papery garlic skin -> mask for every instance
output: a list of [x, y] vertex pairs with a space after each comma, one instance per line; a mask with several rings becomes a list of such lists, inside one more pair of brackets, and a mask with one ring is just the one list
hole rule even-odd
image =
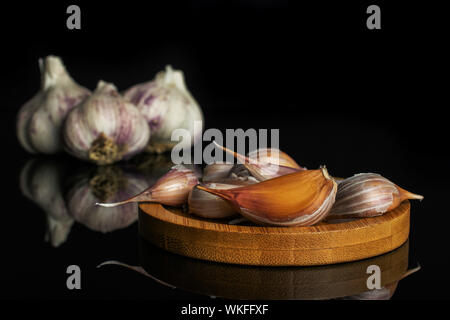
[[230, 173], [234, 166], [234, 164], [224, 163], [213, 163], [206, 165], [203, 170], [203, 176], [202, 181], [205, 182], [216, 182], [223, 179], [227, 178], [230, 174]]
[[186, 87], [182, 71], [178, 70], [173, 70], [171, 66], [166, 66], [166, 70], [158, 73], [154, 80], [144, 83], [135, 85], [124, 92], [124, 98], [135, 105], [140, 111], [150, 126], [152, 136], [147, 151], [152, 152], [161, 153], [172, 149], [179, 142], [171, 140], [172, 136], [172, 132], [176, 129], [186, 129], [191, 135], [191, 141], [186, 141], [180, 142], [180, 147], [189, 146], [201, 138], [202, 132], [194, 132], [194, 121], [203, 121], [204, 117], [201, 109]]
[[48, 56], [44, 59], [39, 59], [39, 63], [41, 74], [41, 86], [39, 92], [21, 107], [17, 116], [17, 136], [20, 143], [24, 149], [31, 153], [35, 153], [54, 154], [63, 151], [63, 145], [61, 135], [61, 128], [64, 120], [71, 109], [90, 95], [90, 91], [76, 83], [67, 72], [60, 58], [53, 56]]
[[379, 174], [371, 173], [361, 173], [353, 176], [342, 181], [338, 184], [338, 189], [335, 203], [327, 219], [348, 218], [352, 218], [357, 217], [361, 218], [378, 216], [397, 207], [404, 199], [423, 199], [422, 196], [413, 194], [399, 187]]
[[146, 146], [150, 137], [150, 131], [147, 123], [136, 107], [122, 98], [114, 85], [100, 80], [94, 93], [70, 112], [65, 122], [63, 130], [63, 134], [66, 150], [71, 154], [83, 160], [86, 160], [100, 165], [111, 164], [118, 161], [128, 159], [142, 151]]
[[[237, 214], [237, 211], [225, 200], [216, 195], [207, 192], [196, 187], [191, 190], [188, 200], [189, 213], [205, 218], [217, 219], [221, 219], [230, 217]], [[230, 189], [239, 187], [239, 186], [227, 184], [217, 183], [206, 183], [205, 186], [209, 188], [222, 189]]]
[[[289, 164], [289, 166], [286, 166], [268, 162], [271, 159], [273, 159], [274, 155], [270, 156], [270, 153], [268, 158], [259, 154], [260, 151], [256, 151], [256, 155], [252, 158], [243, 155], [224, 147], [220, 145], [214, 141], [213, 143], [218, 147], [228, 153], [233, 155], [238, 161], [238, 165], [240, 162], [244, 168], [245, 167], [251, 175], [259, 181], [263, 181], [289, 174], [304, 170], [307, 168], [302, 168], [293, 164]], [[262, 149], [263, 151], [268, 149]], [[258, 160], [262, 158], [262, 161]]]
[[191, 170], [182, 165], [176, 165], [152, 187], [150, 194], [154, 201], [163, 204], [173, 206], [180, 206], [187, 203], [188, 196], [193, 187], [199, 183], [198, 179], [195, 173]]
[[248, 153], [247, 156], [249, 159], [253, 159], [261, 163], [268, 163], [275, 164], [281, 166], [287, 167], [304, 170], [306, 169], [297, 164], [295, 160], [291, 158], [288, 154], [278, 149], [272, 148], [260, 148]]

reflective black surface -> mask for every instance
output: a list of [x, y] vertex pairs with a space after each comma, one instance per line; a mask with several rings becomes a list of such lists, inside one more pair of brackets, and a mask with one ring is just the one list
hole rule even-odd
[[[408, 273], [408, 269], [416, 269], [420, 261], [414, 255], [410, 255], [410, 241], [392, 252], [377, 257], [349, 263], [314, 267], [259, 267], [222, 264], [188, 258], [166, 252], [145, 241], [137, 233], [138, 209], [136, 204], [129, 204], [114, 208], [95, 207], [95, 202], [104, 201], [108, 202], [124, 199], [143, 190], [151, 185], [173, 165], [168, 155], [141, 155], [126, 163], [100, 167], [76, 161], [67, 157], [35, 157], [27, 161], [18, 174], [20, 206], [26, 210], [23, 214], [11, 217], [18, 227], [11, 233], [16, 233], [16, 242], [5, 243], [15, 263], [12, 267], [12, 296], [66, 297], [106, 298], [110, 297], [169, 298], [208, 299], [212, 297], [253, 300], [282, 300], [303, 299], [312, 300], [335, 299], [395, 299], [397, 290], [402, 284], [414, 281], [415, 274], [400, 282]], [[67, 290], [66, 281], [67, 277], [66, 268], [73, 264], [78, 265], [82, 272], [82, 289], [77, 292]], [[374, 291], [367, 289], [367, 268], [371, 265], [378, 265], [381, 270], [381, 289]], [[21, 291], [31, 281], [36, 291]], [[27, 261], [34, 261], [30, 276]]]
[[[82, 3], [83, 25], [79, 33], [65, 30], [66, 4], [30, 4], [25, 10], [20, 3], [5, 4], [6, 18], [2, 20], [6, 46], [4, 99], [1, 110], [2, 154], [2, 220], [0, 227], [2, 254], [2, 298], [68, 298], [195, 299], [210, 300], [215, 291], [207, 284], [199, 291], [176, 282], [174, 289], [129, 269], [111, 265], [96, 268], [100, 263], [112, 260], [143, 267], [151, 275], [151, 261], [142, 260], [142, 244], [138, 236], [134, 213], [113, 223], [104, 223], [102, 214], [65, 214], [51, 211], [63, 199], [67, 202], [75, 187], [91, 183], [98, 186], [94, 194], [105, 197], [112, 191], [101, 188], [103, 179], [120, 182], [124, 175], [137, 176], [149, 183], [148, 172], [138, 169], [135, 162], [121, 164], [119, 168], [106, 172], [63, 155], [55, 157], [31, 156], [21, 149], [15, 136], [15, 116], [18, 108], [34, 94], [39, 86], [37, 59], [50, 53], [62, 56], [71, 75], [81, 84], [93, 90], [99, 78], [113, 82], [122, 90], [133, 84], [147, 80], [169, 63], [185, 72], [187, 85], [205, 112], [205, 128], [217, 128], [223, 132], [228, 128], [280, 128], [280, 148], [309, 169], [325, 164], [332, 175], [345, 177], [360, 172], [378, 172], [408, 190], [426, 196], [422, 202], [412, 202], [408, 260], [408, 269], [421, 265], [422, 269], [399, 282], [391, 299], [448, 299], [449, 279], [446, 275], [450, 267], [447, 257], [449, 176], [448, 171], [448, 125], [444, 111], [447, 97], [441, 101], [441, 95], [448, 91], [447, 84], [439, 79], [446, 75], [442, 58], [448, 56], [439, 24], [446, 19], [431, 18], [444, 10], [424, 5], [383, 4], [383, 29], [378, 33], [369, 33], [365, 27], [365, 4], [294, 4], [265, 2], [261, 5], [251, 2], [211, 5], [201, 1], [187, 3], [181, 6], [131, 3], [121, 6]], [[66, 267], [73, 264], [79, 265], [82, 271], [82, 290], [68, 290]], [[61, 192], [49, 201], [38, 201], [41, 183], [49, 187], [49, 180], [58, 182]], [[147, 168], [157, 176], [165, 166], [152, 158]], [[158, 263], [170, 259], [160, 252], [151, 257]], [[179, 282], [191, 276], [181, 268]], [[200, 262], [191, 262], [192, 272]], [[37, 183], [37, 190], [29, 184]]]

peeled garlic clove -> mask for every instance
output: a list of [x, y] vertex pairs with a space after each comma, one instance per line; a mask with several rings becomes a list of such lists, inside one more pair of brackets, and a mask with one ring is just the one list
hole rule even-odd
[[68, 209], [71, 216], [79, 223], [94, 231], [105, 233], [125, 228], [132, 224], [137, 220], [138, 216], [137, 203], [132, 203], [116, 208], [106, 208], [95, 206], [95, 203], [102, 201], [116, 201], [135, 194], [147, 186], [144, 176], [131, 172], [126, 171], [115, 165], [113, 166], [107, 166], [97, 167], [93, 175], [90, 167], [81, 173], [72, 177], [71, 187], [66, 196]]
[[305, 170], [282, 176], [243, 187], [224, 190], [208, 188], [199, 184], [198, 188], [219, 196], [226, 200], [236, 208], [243, 216], [256, 223], [279, 226], [307, 226], [312, 225], [322, 220], [330, 210], [334, 202], [337, 189], [337, 184], [329, 175], [325, 167], [317, 170]]
[[203, 170], [203, 176], [202, 181], [205, 182], [216, 182], [223, 179], [227, 178], [229, 175], [234, 166], [234, 164], [222, 163], [213, 163], [205, 166]]
[[81, 159], [93, 162], [100, 165], [111, 164], [118, 161], [128, 159], [140, 152], [145, 148], [149, 140], [150, 132], [148, 125], [136, 107], [122, 98], [117, 91], [114, 85], [107, 83], [103, 81], [99, 81], [97, 88], [93, 94], [70, 112], [64, 124], [63, 133], [66, 150], [71, 154]]
[[259, 181], [263, 181], [269, 179], [300, 171], [305, 169], [301, 169], [279, 165], [267, 162], [260, 162], [254, 158], [250, 158], [233, 151], [218, 144], [214, 140], [214, 144], [226, 152], [232, 154], [236, 159], [242, 163], [242, 164], [251, 174], [254, 177]]
[[272, 148], [261, 148], [248, 153], [247, 156], [250, 159], [254, 159], [260, 163], [269, 163], [276, 164], [280, 166], [288, 167], [302, 170], [307, 169], [298, 165], [297, 162], [284, 152], [278, 149]]
[[134, 196], [126, 200], [112, 203], [96, 203], [96, 205], [107, 207], [114, 207], [132, 202], [154, 202], [172, 206], [181, 206], [187, 202], [188, 196], [193, 187], [199, 183], [198, 179], [193, 171], [188, 169], [182, 165], [176, 165], [166, 174], [157, 181], [153, 186]]
[[48, 56], [44, 59], [39, 59], [39, 63], [41, 74], [41, 86], [39, 92], [20, 108], [17, 117], [17, 135], [20, 143], [28, 152], [33, 153], [54, 154], [63, 151], [63, 145], [61, 137], [61, 128], [64, 120], [69, 111], [90, 94], [89, 90], [78, 85], [70, 76], [67, 72], [60, 58], [53, 56]]
[[361, 173], [346, 179], [339, 183], [336, 197], [336, 201], [327, 219], [363, 217], [371, 217], [381, 215], [386, 212], [394, 209], [403, 201], [407, 199], [417, 199], [422, 200], [423, 196], [411, 193], [399, 187], [387, 179], [378, 174], [372, 173]]
[[176, 129], [186, 129], [191, 135], [191, 141], [183, 141], [180, 146], [188, 146], [201, 139], [202, 132], [194, 132], [194, 121], [203, 121], [203, 114], [198, 104], [187, 89], [182, 71], [178, 70], [173, 70], [171, 66], [167, 66], [165, 71], [162, 71], [157, 74], [154, 80], [144, 83], [135, 85], [124, 92], [124, 98], [135, 105], [140, 111], [150, 126], [152, 135], [150, 141], [147, 151], [161, 153], [170, 150], [177, 143], [171, 140], [172, 132]]
[[[226, 218], [237, 214], [237, 211], [225, 200], [218, 196], [205, 191], [200, 189], [196, 186], [190, 191], [188, 201], [189, 213], [205, 218], [210, 218], [217, 219]], [[227, 189], [236, 188], [240, 186], [220, 183], [207, 183], [203, 185], [208, 188], [221, 189]]]

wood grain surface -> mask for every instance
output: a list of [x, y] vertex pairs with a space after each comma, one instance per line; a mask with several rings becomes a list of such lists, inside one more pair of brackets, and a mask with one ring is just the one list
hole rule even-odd
[[399, 207], [378, 217], [368, 218], [334, 224], [323, 222], [317, 225], [308, 227], [265, 227], [253, 225], [229, 225], [227, 221], [201, 219], [182, 212], [182, 210], [151, 203], [141, 203], [139, 217], [139, 231], [142, 237], [159, 247], [171, 252], [189, 257], [218, 262], [249, 265], [272, 266], [304, 266], [321, 265], [353, 261], [383, 254], [401, 246], [407, 239], [409, 235], [410, 213], [410, 205], [408, 201], [404, 201]]

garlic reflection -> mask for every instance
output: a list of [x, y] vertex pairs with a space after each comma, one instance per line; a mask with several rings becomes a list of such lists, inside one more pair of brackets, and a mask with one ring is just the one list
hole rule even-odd
[[44, 59], [39, 59], [39, 65], [41, 73], [41, 86], [38, 93], [22, 106], [17, 116], [17, 135], [20, 143], [24, 149], [31, 153], [35, 153], [54, 154], [63, 150], [63, 145], [61, 137], [61, 128], [64, 120], [69, 111], [90, 94], [89, 90], [78, 85], [70, 76], [67, 72], [60, 58], [53, 56], [48, 56]]
[[201, 139], [201, 132], [194, 132], [194, 121], [203, 121], [203, 114], [198, 104], [187, 89], [182, 71], [178, 70], [173, 70], [171, 66], [167, 66], [165, 71], [162, 71], [157, 74], [154, 80], [144, 83], [135, 85], [124, 92], [124, 98], [128, 101], [136, 105], [150, 126], [151, 132], [151, 138], [147, 150], [151, 152], [161, 153], [170, 150], [177, 143], [171, 140], [172, 132], [176, 129], [187, 129], [191, 135], [191, 141], [183, 141], [180, 146], [189, 146], [199, 139]]
[[132, 165], [135, 166], [137, 171], [144, 176], [149, 186], [150, 185], [155, 185], [156, 181], [168, 172], [175, 164], [172, 162], [170, 153], [154, 154], [145, 153], [141, 153], [135, 157], [131, 161]]
[[71, 154], [83, 160], [86, 160], [101, 165], [110, 164], [122, 160], [126, 160], [139, 153], [143, 150], [149, 141], [150, 133], [148, 125], [136, 107], [122, 98], [117, 91], [114, 85], [100, 80], [94, 93], [75, 108], [69, 113], [66, 119], [63, 130], [63, 134], [66, 150]]
[[20, 175], [20, 187], [23, 195], [31, 200], [39, 206], [46, 214], [47, 224], [47, 228], [45, 236], [45, 240], [51, 243], [52, 246], [57, 247], [66, 241], [74, 221], [68, 212], [62, 193], [62, 187], [65, 171], [65, 166], [61, 163], [47, 159], [45, 160], [33, 159], [28, 161], [22, 169]]
[[124, 228], [130, 225], [137, 220], [138, 214], [137, 203], [132, 203], [114, 208], [106, 208], [95, 206], [95, 203], [104, 201], [111, 202], [115, 202], [128, 197], [137, 193], [144, 189], [148, 186], [146, 180], [142, 175], [126, 171], [117, 166], [106, 166], [102, 167], [97, 167], [93, 170], [87, 170], [81, 174], [73, 178], [73, 185], [67, 195], [67, 204], [70, 215], [78, 222], [92, 230], [105, 233]]

